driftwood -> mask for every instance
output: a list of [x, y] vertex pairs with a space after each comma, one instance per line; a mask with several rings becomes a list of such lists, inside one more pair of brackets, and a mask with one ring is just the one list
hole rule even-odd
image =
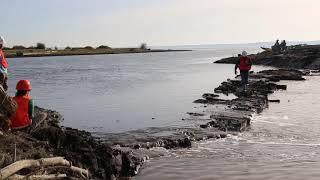
[[18, 175], [14, 175], [8, 178], [8, 180], [22, 180], [26, 179], [31, 180], [55, 180], [66, 179], [67, 177], [67, 175], [65, 174], [50, 174], [48, 175], [38, 175], [26, 176]]
[[68, 161], [62, 157], [55, 157], [51, 158], [44, 158], [37, 160], [21, 160], [7, 166], [0, 170], [0, 179], [4, 179], [8, 178], [13, 175], [14, 175], [21, 170], [25, 168], [43, 167], [52, 166], [59, 166], [68, 167], [68, 169], [74, 172], [79, 174], [82, 178], [88, 178], [89, 174], [88, 170], [87, 170], [73, 166], [72, 166], [71, 162]]

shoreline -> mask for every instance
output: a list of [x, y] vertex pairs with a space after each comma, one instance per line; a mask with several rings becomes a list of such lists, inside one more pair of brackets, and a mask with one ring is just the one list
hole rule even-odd
[[[112, 50], [94, 50], [74, 51], [70, 50], [70, 51], [63, 50], [53, 51], [46, 51], [34, 53], [27, 53], [20, 50], [15, 50], [10, 52], [6, 54], [6, 58], [19, 58], [38, 57], [42, 57], [61, 56], [71, 56], [90, 55], [95, 55], [114, 54], [127, 54], [146, 53], [169, 52], [180, 52], [193, 51], [191, 50], [174, 50], [170, 49], [166, 50], [162, 49], [150, 49], [145, 50], [139, 49], [116, 49]], [[20, 53], [18, 52], [22, 52], [22, 54]]]

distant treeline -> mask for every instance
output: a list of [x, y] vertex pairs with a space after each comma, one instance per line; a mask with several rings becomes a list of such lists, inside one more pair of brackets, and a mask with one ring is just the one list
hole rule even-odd
[[[26, 46], [20, 45], [15, 45], [11, 48], [7, 47], [4, 47], [4, 50], [22, 50], [31, 49], [54, 50], [75, 50], [86, 49], [90, 50], [97, 49], [113, 49], [110, 47], [105, 45], [101, 45], [97, 47], [88, 46], [82, 47], [72, 47], [68, 46], [64, 48], [59, 48], [56, 46], [53, 48], [47, 48], [45, 44], [43, 43], [37, 43], [36, 46], [24, 47]], [[143, 49], [145, 50], [147, 49], [147, 45], [146, 43], [142, 43], [139, 47], [139, 49]]]

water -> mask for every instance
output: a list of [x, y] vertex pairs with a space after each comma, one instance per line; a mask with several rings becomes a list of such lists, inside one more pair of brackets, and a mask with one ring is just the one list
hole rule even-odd
[[318, 100], [320, 84], [319, 83], [320, 77], [308, 77], [308, 80], [304, 82], [286, 82], [288, 85], [288, 90], [278, 92], [270, 96], [270, 99], [281, 99], [281, 104], [270, 104], [270, 107], [261, 114], [257, 115], [253, 118], [251, 129], [236, 136], [230, 136], [226, 139], [206, 141], [195, 143], [193, 148], [185, 150], [177, 150], [167, 151], [164, 157], [152, 159], [141, 173], [135, 179], [173, 179], [197, 179], [201, 180], [210, 179], [303, 179], [318, 179], [320, 174], [318, 170], [320, 166], [320, 129], [319, 112], [320, 104]]
[[[137, 54], [104, 55], [88, 56], [46, 57], [15, 59], [9, 59], [10, 67], [10, 75], [9, 79], [10, 93], [14, 94], [15, 83], [20, 79], [30, 79], [33, 86], [32, 94], [35, 99], [36, 104], [42, 107], [53, 109], [63, 114], [65, 119], [64, 125], [99, 133], [110, 132], [120, 132], [150, 127], [173, 126], [183, 126], [182, 118], [195, 106], [192, 101], [201, 97], [203, 92], [210, 92], [224, 80], [233, 77], [233, 65], [219, 65], [211, 63], [221, 57], [229, 56], [242, 51], [238, 48], [229, 48], [205, 49], [189, 52], [180, 52]], [[251, 52], [258, 51], [251, 48]]]

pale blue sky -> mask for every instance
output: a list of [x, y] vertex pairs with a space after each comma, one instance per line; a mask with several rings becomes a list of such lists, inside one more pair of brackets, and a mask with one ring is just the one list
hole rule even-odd
[[20, 44], [29, 46], [41, 41], [50, 46], [83, 46], [87, 45], [96, 46], [103, 44], [115, 47], [124, 46], [136, 46], [143, 42], [153, 45], [175, 45], [198, 44], [237, 43], [272, 41], [278, 38], [282, 39], [307, 41], [320, 39], [320, 13], [318, 9], [320, 5], [320, 0], [0, 0], [0, 5], [2, 13], [0, 35], [4, 36], [9, 46]]

